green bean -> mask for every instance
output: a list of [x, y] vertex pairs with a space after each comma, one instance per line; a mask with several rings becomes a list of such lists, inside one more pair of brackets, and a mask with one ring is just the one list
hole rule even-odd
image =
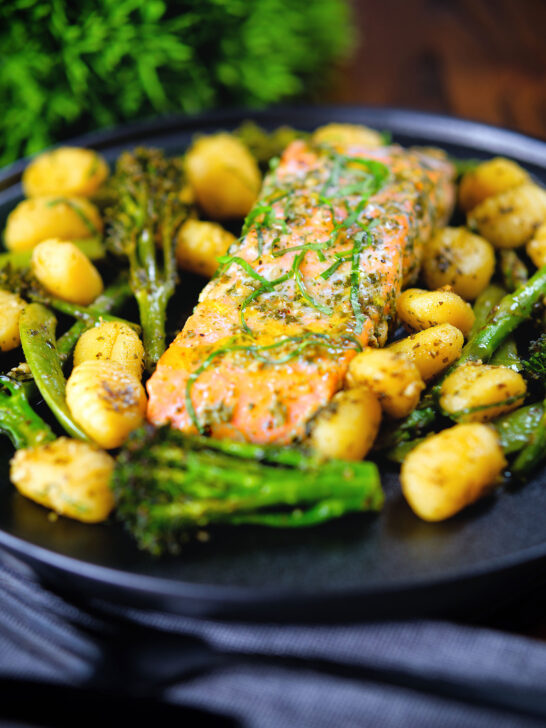
[[515, 291], [519, 287], [526, 284], [529, 276], [527, 268], [523, 262], [519, 257], [515, 250], [510, 249], [500, 250], [499, 260], [501, 272], [506, 289], [511, 292]]
[[546, 401], [543, 405], [543, 412], [535, 430], [532, 435], [529, 442], [521, 451], [512, 465], [511, 469], [512, 473], [519, 477], [525, 476], [537, 467], [546, 457]]
[[536, 430], [540, 422], [543, 415], [544, 409], [542, 403], [537, 403], [518, 408], [519, 409], [497, 418], [491, 423], [498, 432], [500, 444], [505, 454], [511, 454], [520, 450], [526, 446], [529, 442], [531, 437]]
[[506, 294], [506, 290], [497, 285], [493, 284], [489, 286], [479, 295], [474, 304], [473, 309], [475, 316], [475, 321], [469, 336], [471, 338], [482, 328], [486, 321], [492, 310]]
[[493, 356], [490, 362], [494, 365], [499, 365], [507, 367], [517, 372], [521, 371], [523, 367], [519, 356], [516, 343], [513, 336], [509, 336], [499, 347]]
[[66, 381], [62, 372], [61, 361], [56, 346], [55, 338], [56, 318], [47, 308], [40, 304], [32, 303], [25, 307], [20, 318], [20, 333], [23, 350], [35, 382], [42, 396], [61, 425], [70, 436], [84, 440], [88, 440], [87, 436], [72, 418], [65, 399]]

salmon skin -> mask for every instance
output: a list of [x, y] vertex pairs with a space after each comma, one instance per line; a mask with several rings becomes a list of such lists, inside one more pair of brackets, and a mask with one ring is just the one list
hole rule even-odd
[[160, 361], [148, 384], [150, 421], [157, 424], [169, 423], [186, 432], [201, 432], [259, 443], [287, 443], [304, 439], [309, 421], [340, 389], [351, 358], [366, 345], [383, 346], [395, 315], [395, 303], [402, 286], [416, 280], [424, 246], [436, 226], [445, 224], [452, 210], [454, 195], [454, 169], [440, 150], [404, 149], [400, 147], [365, 148], [357, 146], [326, 147], [295, 140], [266, 175], [260, 198], [246, 220], [241, 239], [231, 247], [214, 278], [204, 288], [192, 315]]

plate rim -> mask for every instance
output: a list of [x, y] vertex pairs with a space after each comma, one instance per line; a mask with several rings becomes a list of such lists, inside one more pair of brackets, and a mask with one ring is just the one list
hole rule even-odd
[[[463, 581], [478, 579], [546, 559], [546, 534], [543, 542], [464, 567], [454, 568], [444, 577], [422, 575], [408, 580], [397, 580], [387, 584], [345, 588], [322, 589], [317, 593], [290, 587], [286, 588], [227, 585], [181, 581], [140, 573], [131, 572], [86, 561], [46, 548], [0, 529], [0, 547], [37, 568], [44, 567], [69, 576], [77, 582], [83, 580], [129, 597], [138, 595], [145, 598], [203, 602], [216, 605], [239, 606], [267, 602], [339, 600], [344, 599], [359, 600], [381, 595], [385, 597], [422, 590], [447, 588]], [[311, 114], [341, 116], [346, 123], [366, 116], [366, 123], [388, 129], [401, 135], [424, 134], [434, 143], [463, 145], [478, 152], [516, 156], [522, 161], [546, 169], [546, 141], [509, 129], [445, 114], [393, 107], [331, 104], [279, 106], [263, 109], [222, 109], [196, 114], [177, 114], [150, 118], [95, 131], [68, 139], [49, 148], [65, 145], [90, 146], [100, 150], [144, 136], [158, 136], [190, 128], [195, 132], [197, 125], [208, 127], [237, 124], [246, 119], [265, 122], [270, 126], [282, 122], [283, 116], [290, 116], [291, 123], [297, 125], [294, 119]], [[0, 190], [11, 190], [20, 183], [22, 172], [32, 157], [25, 157], [0, 170]], [[519, 150], [516, 155], [509, 150], [515, 147]]]

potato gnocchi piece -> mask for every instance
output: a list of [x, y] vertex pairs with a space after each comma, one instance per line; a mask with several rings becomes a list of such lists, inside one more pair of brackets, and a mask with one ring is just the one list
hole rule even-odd
[[403, 355], [386, 349], [379, 349], [367, 348], [352, 359], [347, 376], [347, 383], [349, 387], [362, 386], [369, 388], [378, 398], [384, 411], [394, 418], [402, 418], [408, 415], [418, 404], [421, 392], [424, 388], [424, 383], [415, 364]]
[[93, 204], [86, 199], [79, 197], [57, 197], [52, 196], [27, 199], [18, 204], [8, 217], [4, 234], [6, 247], [11, 250], [16, 251], [32, 250], [38, 243], [53, 238], [64, 240], [78, 240], [96, 236], [102, 233], [103, 223], [98, 210]]
[[57, 239], [49, 239], [39, 243], [32, 252], [31, 267], [35, 276], [48, 292], [62, 300], [81, 305], [89, 305], [102, 293], [104, 286], [100, 274], [94, 265], [80, 249], [71, 242]]
[[432, 379], [443, 371], [451, 364], [459, 358], [464, 342], [463, 334], [458, 328], [448, 323], [444, 323], [429, 328], [405, 338], [390, 345], [386, 350], [402, 355], [414, 363], [424, 381]]
[[110, 477], [115, 464], [112, 457], [92, 444], [64, 437], [53, 442], [32, 448], [18, 450], [11, 461], [10, 476], [11, 480], [21, 494], [54, 511], [59, 514], [88, 523], [100, 522], [106, 519], [114, 506], [114, 499], [109, 486]]
[[350, 460], [361, 460], [371, 448], [377, 435], [381, 419], [381, 407], [376, 396], [368, 389], [364, 387], [356, 387], [349, 390], [338, 392], [331, 401], [313, 420], [310, 438], [310, 444], [315, 451], [326, 458], [334, 458]]
[[205, 136], [196, 140], [186, 155], [186, 169], [189, 182], [194, 192], [199, 205], [206, 214], [215, 219], [243, 218], [247, 215], [257, 198], [261, 184], [261, 175], [256, 161], [246, 146], [234, 136], [226, 133], [221, 133], [210, 136]]
[[487, 198], [507, 191], [530, 181], [529, 175], [520, 165], [513, 161], [502, 157], [498, 157], [479, 163], [475, 169], [464, 174], [459, 185], [459, 206], [465, 212], [469, 212]]
[[236, 241], [236, 237], [226, 230], [218, 223], [189, 219], [181, 227], [177, 237], [175, 252], [177, 263], [182, 268], [201, 275], [211, 278], [218, 268], [218, 258], [226, 254], [231, 244]]
[[36, 197], [49, 195], [90, 197], [95, 194], [108, 176], [109, 170], [104, 158], [93, 150], [77, 147], [62, 147], [39, 155], [28, 165], [23, 174], [22, 179], [23, 189], [27, 197]]
[[425, 248], [425, 255], [423, 263], [423, 271], [426, 284], [430, 289], [437, 289], [449, 285], [453, 291], [467, 301], [472, 301], [487, 287], [495, 269], [495, 252], [493, 247], [487, 240], [470, 232], [462, 227], [457, 228], [447, 227], [437, 231]]
[[471, 306], [458, 295], [450, 290], [444, 290], [430, 291], [415, 288], [404, 291], [397, 300], [397, 313], [400, 320], [409, 331], [413, 332], [420, 331], [444, 323], [450, 323], [461, 331], [466, 337], [471, 329], [475, 319]]
[[66, 391], [67, 404], [74, 419], [91, 439], [106, 450], [121, 446], [131, 432], [143, 423], [146, 409], [146, 395], [141, 382], [118, 362], [109, 360], [87, 360], [78, 365], [73, 371], [67, 382]]
[[427, 438], [408, 454], [402, 466], [400, 477], [403, 494], [413, 511], [421, 518], [427, 521], [440, 521], [448, 518], [487, 493], [499, 480], [502, 472], [507, 464], [494, 429], [487, 425], [475, 423], [457, 425]]
[[485, 422], [519, 407], [523, 403], [526, 393], [526, 383], [522, 376], [511, 368], [504, 366], [487, 365], [478, 363], [467, 363], [455, 369], [443, 382], [440, 392], [440, 405], [443, 411], [462, 422]]
[[468, 224], [473, 229], [477, 229], [479, 233], [493, 244], [496, 248], [516, 248], [522, 246], [531, 239], [535, 232], [546, 220], [546, 190], [533, 184], [525, 184], [518, 187], [488, 198], [478, 205], [468, 216]]
[[90, 360], [109, 360], [116, 361], [139, 380], [141, 379], [144, 365], [144, 348], [142, 342], [136, 332], [125, 323], [116, 321], [108, 321], [89, 329], [79, 338], [74, 351], [74, 367], [78, 367], [82, 362]]
[[546, 265], [546, 221], [536, 231], [532, 239], [527, 243], [526, 250], [527, 254], [538, 269]]
[[384, 146], [384, 141], [382, 135], [377, 131], [364, 126], [358, 125], [338, 123], [332, 123], [316, 129], [312, 136], [312, 141], [316, 144], [325, 144], [331, 146], [341, 145], [342, 146], [350, 145], [374, 148], [375, 147]]
[[21, 341], [19, 331], [19, 319], [22, 311], [26, 304], [18, 295], [4, 289], [0, 289], [0, 350], [7, 352], [19, 346]]

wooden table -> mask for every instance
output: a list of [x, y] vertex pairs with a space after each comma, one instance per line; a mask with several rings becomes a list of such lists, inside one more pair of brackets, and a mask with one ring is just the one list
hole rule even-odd
[[446, 113], [507, 127], [546, 139], [546, 2], [542, 0], [353, 0], [359, 38], [356, 54], [339, 75], [329, 101], [389, 106], [399, 106]]
[[[326, 101], [370, 105], [404, 107], [450, 114], [509, 128], [546, 139], [546, 0], [353, 0], [359, 42], [353, 58], [338, 74]], [[491, 617], [490, 626], [546, 639], [546, 592], [524, 600], [514, 608]]]

